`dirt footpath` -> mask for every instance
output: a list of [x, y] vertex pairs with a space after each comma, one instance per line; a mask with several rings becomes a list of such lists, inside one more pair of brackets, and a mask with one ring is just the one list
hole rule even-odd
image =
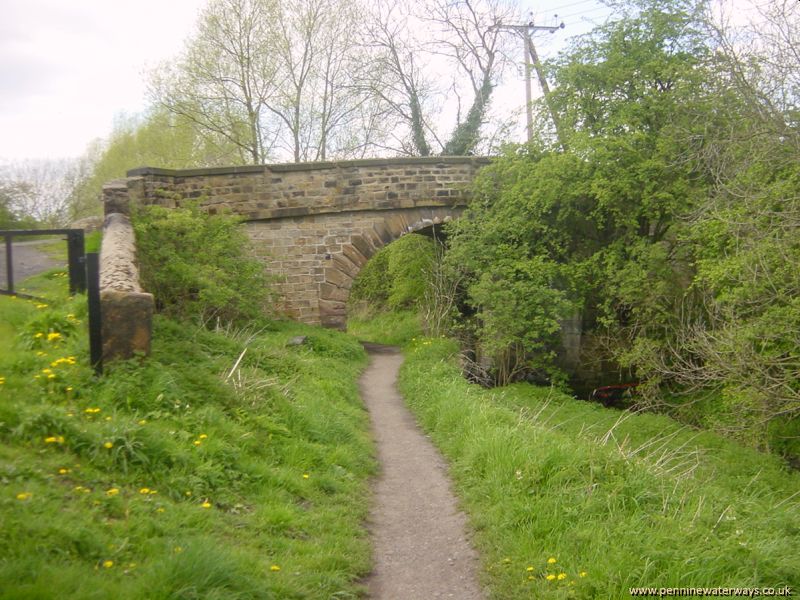
[[[64, 262], [53, 258], [38, 247], [53, 243], [53, 239], [20, 242], [14, 241], [12, 245], [13, 269], [15, 286], [29, 277], [59, 266], [63, 266]], [[6, 268], [5, 245], [0, 237], [0, 287], [7, 288]]]
[[366, 581], [371, 597], [376, 600], [428, 600], [440, 598], [475, 600], [483, 598], [477, 579], [478, 558], [466, 539], [466, 518], [457, 508], [455, 497], [451, 491], [445, 462], [429, 440], [420, 430], [396, 389], [397, 374], [403, 359], [396, 349], [365, 344], [372, 360], [361, 380], [361, 393], [371, 417], [381, 470], [375, 489], [375, 496], [370, 522], [374, 553], [374, 571]]

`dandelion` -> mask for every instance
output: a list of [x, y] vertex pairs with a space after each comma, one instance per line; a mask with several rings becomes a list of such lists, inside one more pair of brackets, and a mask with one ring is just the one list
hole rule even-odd
[[111, 568], [114, 566], [114, 562], [111, 560], [105, 560], [103, 563], [103, 567], [107, 569], [110, 568]]
[[57, 376], [55, 374], [51, 373], [47, 375], [48, 380], [49, 379], [53, 379]]
[[105, 421], [112, 421], [112, 417], [110, 416], [106, 416], [105, 419]]
[[281, 568], [279, 565], [273, 564], [270, 568], [271, 571], [276, 572], [281, 570]]
[[44, 438], [44, 442], [47, 443], [54, 443], [63, 444], [65, 440], [63, 436], [59, 435], [60, 436], [51, 436]]
[[67, 468], [60, 468], [59, 470], [58, 468], [58, 473], [61, 475], [67, 474], [71, 472], [71, 469]]
[[527, 572], [531, 572], [534, 571], [534, 567], [532, 566], [528, 566], [526, 569]]
[[5, 384], [6, 380], [4, 376], [0, 376], [0, 385], [1, 385]]
[[44, 303], [38, 303], [40, 304], [36, 304], [36, 308], [39, 309], [43, 309], [48, 307], [48, 305]]
[[196, 440], [192, 443], [196, 446], [200, 446], [202, 443], [200, 440]]
[[579, 574], [579, 577], [583, 578], [587, 576], [589, 574], [585, 571], [581, 571]]
[[552, 557], [549, 557], [547, 561], [548, 564], [554, 564], [557, 562], [556, 558]]
[[28, 500], [32, 497], [32, 493], [28, 492], [21, 492], [23, 493], [18, 493], [16, 496], [17, 500], [24, 501]]
[[103, 444], [104, 448], [109, 449], [113, 448], [113, 444], [111, 441], [107, 441]]
[[111, 497], [115, 496], [119, 494], [119, 489], [117, 488], [111, 488], [105, 491], [106, 495], [106, 496]]
[[184, 549], [180, 546], [176, 546], [173, 548], [173, 552], [177, 554], [177, 553], [181, 553], [183, 550]]
[[148, 422], [144, 419], [142, 419], [138, 421], [139, 426], [140, 425], [144, 425]]
[[553, 581], [556, 579], [556, 575], [552, 574], [548, 574], [545, 578], [549, 581]]
[[305, 473], [303, 475], [304, 480], [305, 479], [309, 479], [309, 474]]
[[513, 562], [510, 560], [512, 559], [507, 557], [502, 560], [503, 563], [507, 564]]
[[47, 341], [51, 342], [60, 340], [62, 337], [61, 333], [57, 332], [51, 332], [47, 334]]
[[71, 392], [73, 391], [73, 387], [71, 386], [67, 386], [66, 390], [67, 392]]
[[202, 507], [206, 509], [211, 508], [212, 504], [206, 500], [201, 505]]
[[162, 507], [158, 507], [156, 510], [157, 513], [161, 513], [165, 512], [165, 509]]
[[206, 434], [200, 434], [198, 437], [198, 439], [203, 440], [208, 438], [208, 435]]
[[38, 357], [42, 357], [46, 355], [47, 354], [43, 351], [37, 351], [36, 354]]
[[192, 494], [192, 492], [187, 490], [185, 493], [185, 496], [190, 497]]
[[139, 492], [140, 494], [145, 495], [150, 493], [150, 489], [146, 487], [144, 487], [139, 490]]
[[566, 579], [567, 575], [563, 572], [558, 574], [557, 579], [560, 581]]
[[83, 413], [90, 414], [96, 414], [101, 412], [101, 408], [95, 408], [89, 407], [91, 408], [86, 408]]

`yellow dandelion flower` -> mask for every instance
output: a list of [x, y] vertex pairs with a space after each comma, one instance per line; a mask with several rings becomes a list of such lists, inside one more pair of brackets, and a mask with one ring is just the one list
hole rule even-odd
[[32, 497], [32, 493], [28, 492], [21, 492], [23, 493], [18, 493], [16, 496], [17, 500], [24, 501], [28, 500]]
[[105, 419], [105, 421], [112, 421], [112, 417], [110, 416], [106, 416]]
[[0, 385], [6, 384], [5, 383], [6, 381], [5, 377], [0, 376]]
[[107, 568], [111, 568], [114, 566], [114, 562], [111, 560], [105, 560], [103, 563], [103, 567], [109, 569]]
[[271, 571], [276, 572], [281, 570], [281, 567], [278, 565], [273, 564], [270, 568]]
[[208, 435], [206, 434], [201, 434], [197, 437], [201, 440], [207, 439], [208, 437]]
[[108, 441], [103, 444], [104, 448], [109, 449], [113, 448], [113, 443], [109, 441]]
[[58, 471], [58, 473], [62, 475], [67, 474], [71, 472], [71, 469], [67, 468], [60, 468]]
[[309, 479], [309, 474], [305, 473], [303, 475], [304, 480], [305, 479]]
[[202, 507], [207, 509], [212, 507], [210, 506], [212, 506], [210, 502], [206, 501], [204, 501], [201, 505]]
[[184, 549], [180, 546], [175, 546], [173, 549], [174, 553], [181, 553], [183, 550]]
[[36, 354], [37, 356], [41, 357], [46, 355], [46, 353], [42, 351], [37, 351]]
[[531, 572], [534, 571], [534, 567], [532, 566], [528, 566], [526, 569], [527, 572]]
[[556, 558], [552, 557], [549, 557], [547, 561], [548, 564], [554, 564], [557, 562]]
[[158, 507], [156, 510], [157, 513], [161, 513], [165, 512], [165, 509], [162, 507]]
[[200, 446], [202, 443], [200, 440], [196, 440], [192, 443], [196, 446]]
[[48, 307], [48, 305], [43, 303], [38, 303], [40, 304], [36, 304], [36, 308], [39, 309], [43, 309]]
[[139, 493], [145, 495], [149, 493], [150, 491], [150, 489], [146, 487], [144, 487], [139, 490]]
[[40, 332], [37, 332], [34, 336], [34, 338], [39, 339], [43, 337], [44, 337], [44, 333]]
[[51, 373], [52, 374], [48, 374], [47, 377], [49, 379], [53, 379], [57, 376], [56, 375]]
[[552, 574], [548, 574], [545, 578], [549, 581], [552, 581], [556, 579], [556, 575]]
[[566, 579], [567, 576], [565, 572], [564, 574], [563, 572], [558, 574], [557, 578], [559, 581], [565, 579]]
[[585, 571], [581, 571], [579, 574], [580, 577], [582, 578], [587, 576], [589, 574]]
[[66, 391], [68, 392], [72, 392], [74, 388], [71, 386], [67, 386]]
[[144, 425], [148, 422], [144, 419], [142, 419], [138, 421], [139, 426], [140, 425]]
[[64, 437], [59, 435], [60, 436], [51, 436], [44, 438], [44, 442], [47, 443], [58, 443], [60, 444], [64, 442]]
[[119, 489], [117, 488], [111, 488], [105, 491], [107, 496], [111, 497], [115, 496], [119, 494]]
[[62, 336], [61, 333], [57, 332], [51, 332], [47, 334], [47, 340], [50, 341], [56, 341], [60, 340]]
[[67, 318], [70, 319], [74, 319], [75, 317], [75, 315], [70, 313], [70, 314], [67, 315]]
[[186, 496], [188, 497], [192, 495], [192, 492], [187, 490], [185, 493]]
[[507, 564], [513, 562], [510, 560], [512, 559], [507, 557], [503, 559], [502, 562]]

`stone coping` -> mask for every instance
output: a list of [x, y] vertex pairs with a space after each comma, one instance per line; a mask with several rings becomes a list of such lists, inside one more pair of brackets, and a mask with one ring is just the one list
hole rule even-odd
[[436, 156], [434, 157], [408, 157], [365, 159], [342, 161], [308, 162], [300, 163], [284, 163], [206, 168], [196, 169], [165, 169], [147, 166], [129, 170], [126, 176], [133, 177], [150, 175], [176, 177], [187, 177], [213, 175], [218, 175], [287, 172], [307, 171], [327, 169], [343, 169], [365, 167], [427, 166], [440, 164], [445, 165], [472, 165], [476, 167], [487, 165], [491, 161], [490, 157], [458, 156]]

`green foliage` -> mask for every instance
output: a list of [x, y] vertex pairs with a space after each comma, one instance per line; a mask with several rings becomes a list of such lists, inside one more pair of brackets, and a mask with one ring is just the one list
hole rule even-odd
[[257, 319], [265, 315], [269, 289], [262, 262], [249, 254], [247, 235], [238, 227], [239, 219], [225, 215], [208, 215], [195, 204], [175, 209], [168, 209], [156, 206], [142, 207], [134, 217], [134, 223], [143, 287], [154, 294], [159, 308], [167, 314], [184, 318], [198, 317], [205, 321], [240, 322]]
[[356, 278], [350, 291], [349, 302], [354, 309], [360, 304], [365, 305], [372, 311], [391, 310], [399, 310], [417, 306], [424, 300], [436, 254], [435, 246], [436, 242], [425, 236], [417, 234], [410, 234], [401, 237], [376, 253], [362, 269]]
[[418, 337], [422, 337], [422, 330], [419, 312], [415, 310], [396, 311], [350, 315], [347, 324], [347, 332], [362, 341], [398, 346], [404, 346]]
[[189, 120], [168, 113], [162, 110], [154, 109], [140, 117], [121, 118], [115, 124], [114, 130], [107, 141], [91, 148], [82, 160], [81, 171], [70, 199], [74, 216], [83, 216], [102, 213], [100, 202], [102, 187], [107, 182], [124, 177], [127, 171], [138, 167], [149, 166], [164, 168], [192, 168], [220, 166], [237, 162], [237, 155], [228, 145], [216, 138], [203, 136]]
[[785, 470], [778, 459], [737, 445], [719, 435], [695, 432], [662, 415], [625, 413], [577, 400], [550, 389], [518, 384], [494, 391], [465, 383], [453, 358], [456, 348], [447, 340], [418, 340], [407, 351], [399, 385], [410, 407], [448, 460], [458, 494], [468, 515], [482, 559], [483, 575], [491, 597], [507, 599], [548, 598], [623, 598], [633, 586], [678, 587], [798, 587], [800, 566], [796, 550], [800, 528], [800, 510], [796, 501], [800, 475]]
[[[367, 484], [374, 471], [367, 419], [358, 397], [356, 378], [366, 358], [358, 342], [340, 333], [292, 324], [277, 324], [265, 330], [227, 328], [211, 331], [156, 315], [152, 357], [107, 365], [103, 378], [94, 378], [88, 363], [87, 335], [78, 327], [60, 343], [29, 349], [21, 343], [0, 346], [0, 574], [2, 598], [51, 598], [54, 590], [69, 598], [255, 598], [356, 597], [362, 592], [358, 582], [369, 570], [369, 542], [363, 524], [368, 508]], [[29, 335], [49, 312], [48, 323], [66, 319], [86, 300], [54, 301], [44, 310], [34, 303], [0, 296], [0, 320], [12, 339]], [[300, 347], [285, 345], [292, 336], [305, 335], [311, 342]]]

